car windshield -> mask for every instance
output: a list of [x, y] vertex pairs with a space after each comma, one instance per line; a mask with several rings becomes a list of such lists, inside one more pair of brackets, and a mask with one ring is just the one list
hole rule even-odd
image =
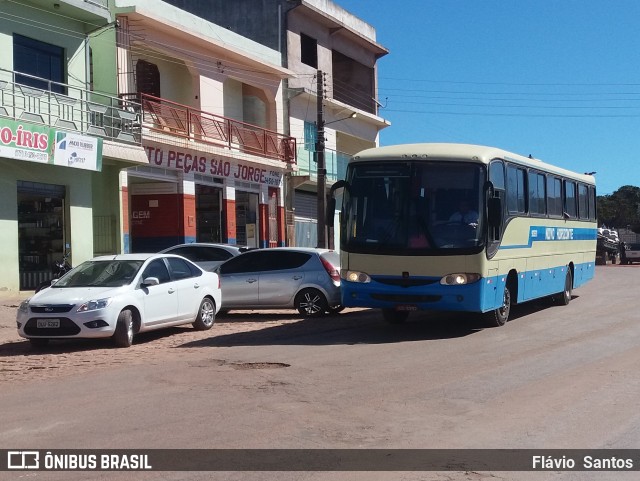
[[69, 272], [57, 281], [52, 287], [59, 288], [84, 287], [117, 287], [130, 284], [133, 280], [144, 261], [140, 260], [105, 260], [103, 261], [88, 261], [83, 263]]

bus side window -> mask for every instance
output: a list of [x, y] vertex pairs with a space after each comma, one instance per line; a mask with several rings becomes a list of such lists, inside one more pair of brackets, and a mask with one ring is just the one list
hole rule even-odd
[[[506, 185], [504, 166], [503, 161], [497, 160], [490, 163], [489, 176], [494, 188], [493, 197], [497, 197], [501, 200], [501, 204], [504, 210], [506, 196], [505, 195], [505, 183]], [[501, 237], [502, 229], [503, 226], [501, 222], [499, 225], [493, 226], [489, 226], [489, 236], [488, 240], [490, 243], [499, 241]]]

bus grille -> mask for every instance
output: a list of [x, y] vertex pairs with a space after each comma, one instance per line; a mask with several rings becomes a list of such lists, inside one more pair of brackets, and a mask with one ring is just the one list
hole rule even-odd
[[431, 302], [436, 302], [441, 300], [442, 296], [434, 295], [413, 295], [391, 294], [372, 294], [371, 297], [376, 300], [395, 302], [408, 303]]
[[401, 278], [384, 278], [374, 277], [373, 280], [382, 284], [403, 287], [411, 287], [424, 286], [432, 284], [439, 282], [439, 279], [431, 279]]

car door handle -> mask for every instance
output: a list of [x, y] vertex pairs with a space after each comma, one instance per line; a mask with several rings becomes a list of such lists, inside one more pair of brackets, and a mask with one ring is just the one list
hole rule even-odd
[[195, 285], [194, 283], [194, 288], [197, 289], [200, 287], [198, 283], [196, 283]]
[[175, 289], [171, 288], [169, 288], [168, 292], [169, 294], [173, 294], [175, 291]]
[[295, 275], [297, 276], [293, 276], [294, 281], [295, 280], [299, 280], [303, 278], [303, 276], [299, 276]]
[[256, 279], [250, 278], [252, 279], [247, 279], [246, 282], [249, 283], [253, 283], [257, 281], [257, 279]]

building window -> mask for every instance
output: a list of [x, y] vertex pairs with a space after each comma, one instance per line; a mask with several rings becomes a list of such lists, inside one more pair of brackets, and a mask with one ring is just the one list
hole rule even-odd
[[318, 67], [317, 40], [305, 34], [301, 33], [300, 35], [301, 41], [301, 62], [312, 67], [316, 68]]
[[64, 49], [60, 47], [22, 36], [18, 34], [13, 34], [14, 71], [28, 75], [16, 75], [16, 83], [44, 90], [48, 90], [59, 93], [67, 93], [64, 84]]
[[143, 93], [160, 98], [160, 76], [158, 66], [144, 60], [138, 60], [136, 64], [136, 88], [138, 93]]
[[304, 122], [304, 150], [311, 152], [315, 152], [317, 139], [317, 133], [316, 124], [309, 122]]

